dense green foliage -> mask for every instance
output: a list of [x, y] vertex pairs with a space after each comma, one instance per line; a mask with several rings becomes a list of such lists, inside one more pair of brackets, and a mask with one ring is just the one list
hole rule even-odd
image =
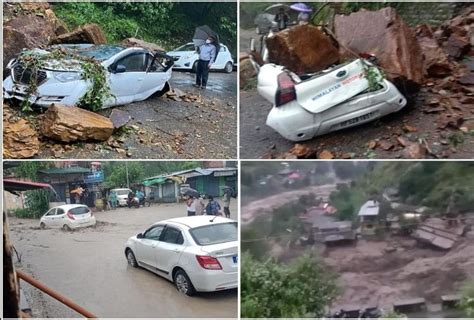
[[470, 282], [463, 287], [462, 292], [461, 300], [459, 304], [459, 306], [463, 312], [464, 312], [466, 317], [470, 318], [474, 318], [474, 282]]
[[21, 208], [13, 210], [12, 214], [20, 218], [26, 218], [35, 219], [39, 218], [48, 211], [49, 207], [49, 203], [51, 199], [52, 194], [49, 189], [41, 189], [37, 190], [27, 191], [24, 193], [25, 201], [25, 208]]
[[201, 2], [100, 2], [66, 2], [62, 3], [56, 2], [53, 7], [57, 16], [65, 22], [71, 29], [86, 23], [98, 23], [103, 29], [109, 42], [118, 42], [129, 37], [136, 37], [147, 41], [156, 43], [168, 50], [192, 40], [194, 29], [198, 26], [206, 24], [220, 35], [221, 42], [229, 46], [231, 51], [235, 54], [237, 50], [236, 46], [237, 30], [237, 3]]
[[38, 179], [38, 171], [42, 169], [46, 169], [53, 166], [53, 162], [41, 161], [23, 161], [15, 163], [19, 165], [9, 169], [16, 177], [30, 179], [28, 180], [37, 181]]
[[194, 161], [179, 161], [174, 162], [170, 161], [158, 162], [147, 162], [127, 161], [127, 165], [125, 162], [117, 162], [114, 161], [110, 162], [104, 162], [103, 167], [105, 179], [105, 187], [110, 188], [127, 187], [127, 177], [126, 173], [128, 168], [129, 185], [137, 184], [141, 184], [145, 178], [167, 173], [171, 173], [177, 171], [199, 167], [202, 163]]
[[474, 206], [474, 164], [469, 162], [385, 162], [378, 165], [375, 169], [356, 179], [349, 185], [339, 187], [330, 197], [332, 202], [338, 209], [340, 219], [351, 220], [356, 214], [361, 205], [371, 197], [375, 195], [380, 197], [384, 189], [390, 187], [398, 189], [402, 201], [409, 204], [432, 207], [437, 214], [444, 213], [449, 200], [452, 196], [456, 208], [461, 211], [473, 210]]
[[315, 258], [307, 255], [301, 257], [289, 265], [281, 265], [272, 260], [262, 262], [255, 260], [249, 253], [244, 253], [242, 258], [241, 277], [241, 317], [255, 318], [260, 317], [321, 317], [324, 313], [324, 309], [336, 295], [337, 291], [333, 275], [328, 272]]

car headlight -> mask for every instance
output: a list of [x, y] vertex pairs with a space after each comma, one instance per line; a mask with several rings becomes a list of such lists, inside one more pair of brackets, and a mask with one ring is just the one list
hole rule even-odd
[[11, 59], [6, 66], [6, 69], [11, 69], [16, 62], [16, 59]]
[[81, 79], [81, 74], [78, 72], [53, 72], [53, 75], [55, 79], [61, 82], [69, 82], [79, 80]]

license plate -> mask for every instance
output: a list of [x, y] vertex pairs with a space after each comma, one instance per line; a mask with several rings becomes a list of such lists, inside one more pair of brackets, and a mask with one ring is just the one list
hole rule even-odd
[[238, 257], [237, 256], [233, 256], [232, 259], [233, 259], [233, 263], [237, 263], [238, 261]]
[[376, 113], [372, 112], [361, 116], [344, 121], [340, 123], [339, 124], [340, 127], [344, 127], [356, 124], [360, 122], [368, 120], [372, 118], [375, 114]]

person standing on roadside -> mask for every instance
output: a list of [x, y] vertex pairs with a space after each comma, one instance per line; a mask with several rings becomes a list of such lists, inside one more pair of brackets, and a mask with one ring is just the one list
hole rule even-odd
[[226, 218], [230, 218], [230, 211], [229, 206], [230, 208], [230, 202], [232, 195], [232, 189], [228, 188], [226, 188], [224, 192], [224, 197], [223, 201], [224, 213]]
[[216, 58], [217, 52], [215, 44], [214, 46], [215, 39], [210, 36], [203, 45], [200, 46], [198, 51], [199, 53], [199, 58], [197, 66], [196, 75], [196, 83], [193, 85], [198, 88], [205, 89], [207, 85], [209, 69], [210, 69]]
[[187, 216], [192, 216], [196, 215], [196, 200], [195, 198], [190, 196], [187, 201]]
[[280, 8], [278, 13], [275, 16], [274, 21], [277, 23], [279, 32], [280, 31], [286, 29], [288, 25], [289, 18], [287, 14], [286, 13], [284, 8]]

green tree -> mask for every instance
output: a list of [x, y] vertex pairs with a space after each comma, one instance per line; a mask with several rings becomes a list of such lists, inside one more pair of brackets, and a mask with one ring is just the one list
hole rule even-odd
[[255, 259], [247, 252], [242, 256], [241, 277], [241, 311], [242, 317], [254, 318], [261, 317], [319, 317], [323, 316], [325, 308], [337, 294], [334, 275], [328, 272], [316, 258], [308, 255], [304, 255], [289, 265], [280, 265], [271, 259], [261, 263]]
[[467, 317], [472, 318], [474, 318], [474, 282], [471, 281], [464, 286], [462, 290], [462, 296], [460, 301], [459, 306], [463, 311]]

